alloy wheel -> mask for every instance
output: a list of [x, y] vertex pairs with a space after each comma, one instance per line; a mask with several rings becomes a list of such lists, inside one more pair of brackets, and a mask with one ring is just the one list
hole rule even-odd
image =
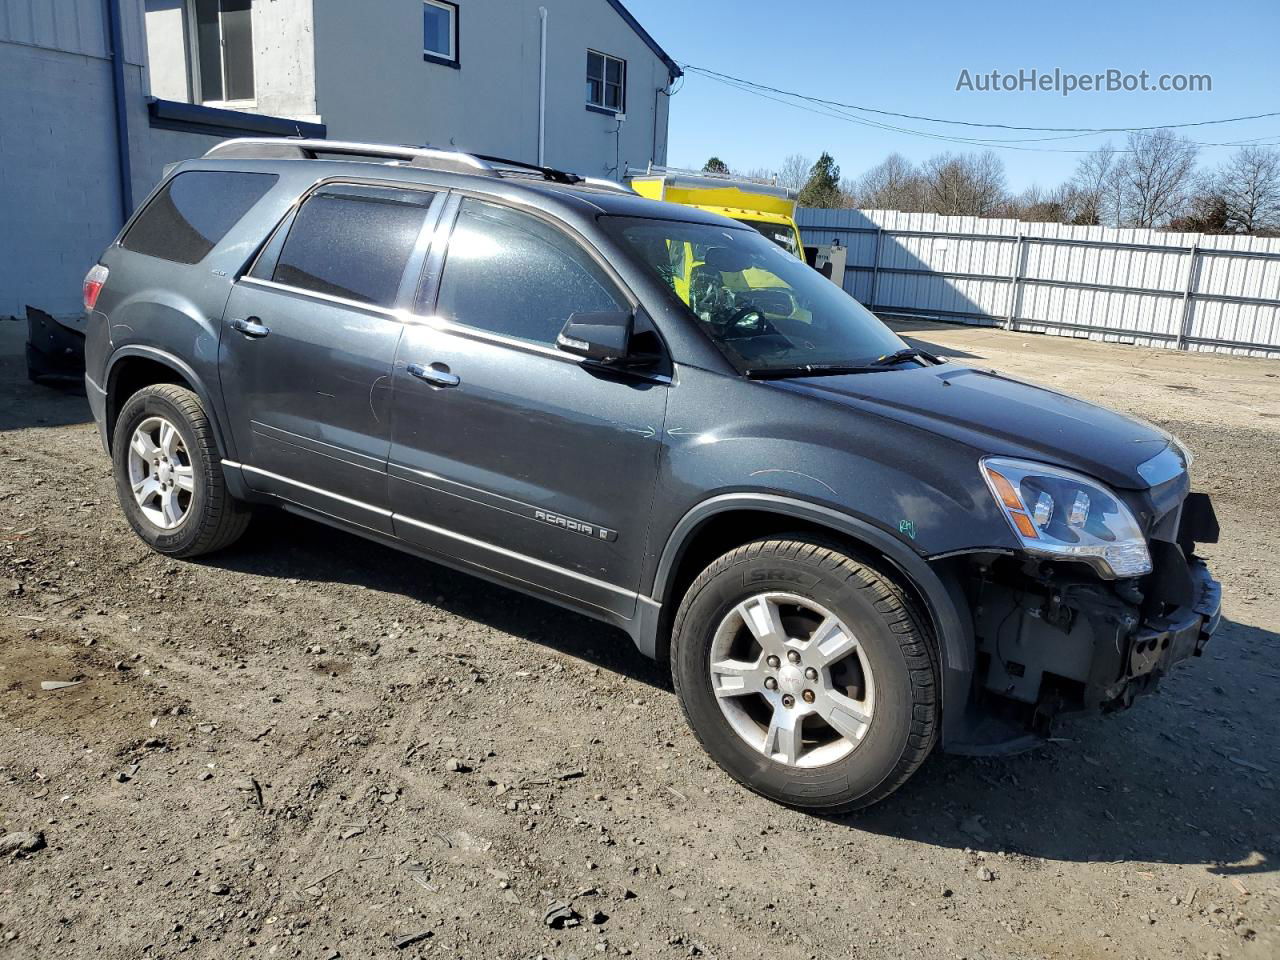
[[845, 758], [862, 743], [871, 724], [875, 706], [875, 687], [871, 669], [857, 636], [839, 617], [815, 601], [792, 594], [773, 592], [754, 595], [735, 606], [719, 623], [710, 648], [709, 666], [712, 688], [720, 708], [735, 733], [752, 748], [779, 763], [799, 767], [822, 767]]
[[134, 498], [146, 519], [160, 529], [172, 530], [182, 523], [190, 510], [195, 488], [195, 481], [191, 458], [180, 433], [175, 425], [164, 417], [150, 416], [138, 424], [131, 438], [128, 461], [129, 479]]

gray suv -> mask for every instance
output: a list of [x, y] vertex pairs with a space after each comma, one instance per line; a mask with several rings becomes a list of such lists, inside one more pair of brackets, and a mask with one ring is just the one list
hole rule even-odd
[[86, 278], [88, 392], [129, 523], [159, 553], [185, 558], [227, 547], [245, 530], [253, 504], [272, 504], [620, 626], [646, 655], [670, 661], [675, 689], [696, 737], [732, 777], [773, 800], [831, 813], [873, 804], [902, 784], [934, 749], [986, 755], [1034, 746], [1061, 714], [1127, 707], [1177, 662], [1199, 652], [1219, 622], [1220, 590], [1193, 548], [1218, 536], [1209, 498], [1190, 491], [1187, 450], [1160, 429], [1044, 388], [913, 349], [839, 288], [748, 226], [558, 171], [447, 151], [303, 140], [237, 140], [172, 169]]

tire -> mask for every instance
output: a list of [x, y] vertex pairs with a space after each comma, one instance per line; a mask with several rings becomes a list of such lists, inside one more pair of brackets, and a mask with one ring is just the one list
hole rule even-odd
[[[837, 815], [877, 803], [902, 785], [922, 764], [935, 744], [940, 718], [937, 696], [939, 674], [933, 638], [909, 594], [883, 572], [851, 557], [839, 544], [802, 534], [753, 541], [720, 557], [695, 579], [680, 604], [673, 625], [671, 660], [674, 686], [692, 730], [709, 754], [731, 777], [775, 802], [817, 813]], [[779, 666], [770, 665], [768, 649], [778, 650]]]
[[[113, 466], [118, 498], [128, 521], [139, 537], [158, 553], [178, 558], [193, 557], [223, 549], [238, 539], [246, 529], [251, 516], [249, 506], [234, 499], [228, 492], [209, 418], [195, 392], [174, 384], [157, 384], [141, 389], [126, 401], [115, 425], [112, 447]], [[133, 491], [141, 476], [144, 480], [147, 499], [142, 503]], [[150, 446], [138, 438], [139, 428], [153, 441]], [[153, 452], [160, 466], [148, 466]], [[168, 453], [161, 449], [166, 438], [169, 442]], [[173, 428], [174, 434], [163, 432], [166, 424]]]

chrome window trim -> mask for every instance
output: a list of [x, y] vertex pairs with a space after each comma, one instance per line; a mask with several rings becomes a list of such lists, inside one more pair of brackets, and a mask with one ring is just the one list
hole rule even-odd
[[[505, 336], [433, 315], [425, 316], [413, 314], [402, 318], [402, 322], [410, 325], [425, 326], [442, 333], [537, 355], [579, 367], [587, 363], [582, 358], [533, 342]], [[620, 372], [627, 372], [636, 377], [659, 384], [669, 385], [673, 383], [671, 375], [651, 373], [641, 368], [632, 369], [618, 368]]]
[[373, 314], [392, 320], [403, 321], [403, 312], [368, 303], [349, 299], [254, 277], [244, 276], [239, 282], [278, 292], [295, 295]]

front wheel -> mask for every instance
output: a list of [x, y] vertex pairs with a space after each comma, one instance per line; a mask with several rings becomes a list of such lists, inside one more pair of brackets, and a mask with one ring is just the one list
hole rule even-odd
[[249, 524], [250, 508], [232, 498], [227, 490], [211, 424], [196, 393], [174, 384], [158, 384], [141, 389], [127, 400], [115, 424], [112, 447], [114, 473], [120, 504], [132, 528], [153, 550], [173, 557], [192, 557], [224, 548], [239, 538]]
[[721, 556], [692, 583], [676, 614], [670, 653], [675, 687], [693, 731], [710, 755], [736, 780], [774, 801], [817, 812], [838, 813], [869, 806], [896, 790], [923, 762], [935, 742], [938, 718], [936, 661], [929, 633], [907, 592], [883, 573], [850, 557], [839, 545], [799, 536], [755, 541]]

